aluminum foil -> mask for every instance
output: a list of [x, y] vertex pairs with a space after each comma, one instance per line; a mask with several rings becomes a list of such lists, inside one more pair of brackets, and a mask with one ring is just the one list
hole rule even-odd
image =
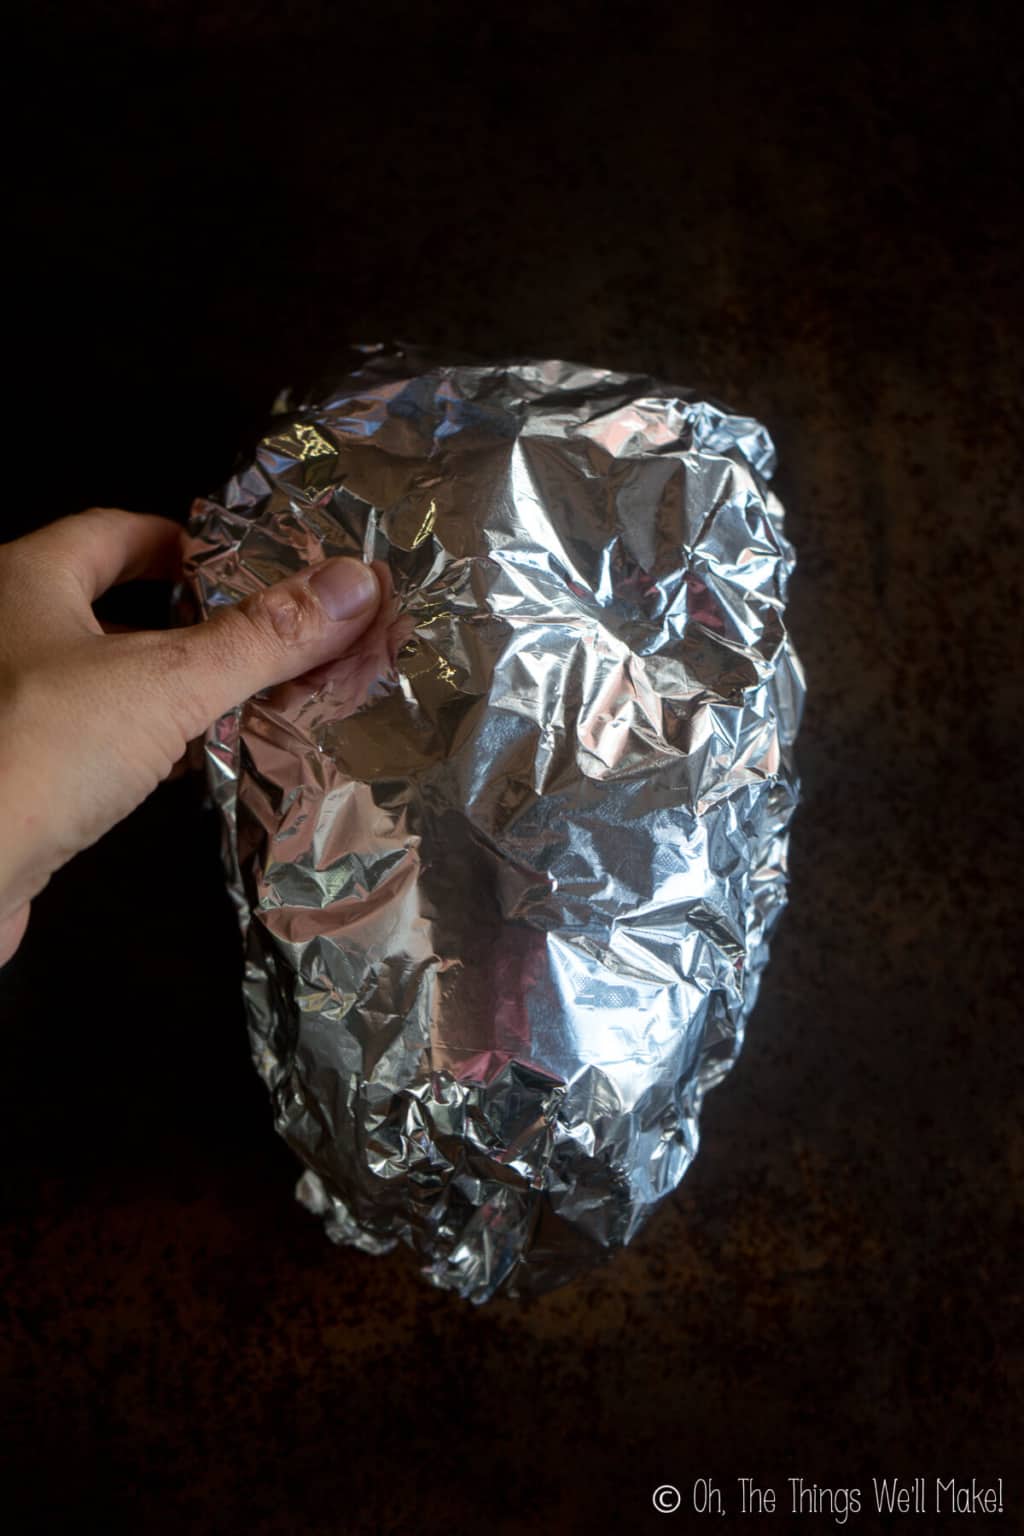
[[631, 1239], [695, 1157], [702, 1098], [736, 1059], [785, 897], [787, 829], [798, 795], [792, 752], [805, 685], [783, 618], [793, 554], [769, 480], [775, 451], [762, 425], [653, 379], [555, 361], [443, 366], [410, 351], [370, 349], [322, 400], [282, 414], [220, 498], [195, 503], [189, 579], [205, 615], [321, 558], [345, 553], [376, 561], [394, 589], [370, 638], [326, 683], [261, 694], [215, 724], [205, 743], [210, 786], [224, 816], [226, 858], [246, 944], [245, 993], [255, 1062], [271, 1094], [278, 1130], [307, 1166], [298, 1193], [336, 1241], [381, 1254], [401, 1240], [414, 1248], [430, 1281], [475, 1301], [556, 1286]]

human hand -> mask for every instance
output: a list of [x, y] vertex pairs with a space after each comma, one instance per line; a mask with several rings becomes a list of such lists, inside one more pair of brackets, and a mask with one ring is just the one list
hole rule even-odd
[[131, 812], [169, 774], [188, 746], [213, 720], [259, 690], [284, 682], [341, 657], [374, 621], [380, 602], [380, 586], [374, 570], [353, 559], [334, 559], [289, 578], [191, 628], [106, 634], [91, 606], [110, 586], [139, 577], [173, 579], [180, 575], [184, 536], [178, 525], [164, 518], [111, 509], [90, 509], [0, 547], [0, 966], [14, 953], [25, 931], [31, 903], [56, 869]]

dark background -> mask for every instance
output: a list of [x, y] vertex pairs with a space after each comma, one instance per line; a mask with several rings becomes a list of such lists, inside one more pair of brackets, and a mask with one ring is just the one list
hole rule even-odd
[[[5, 411], [3, 537], [94, 502], [183, 516], [192, 495], [216, 487], [280, 386], [322, 368], [347, 340], [401, 337], [488, 354], [537, 353], [650, 370], [709, 391], [770, 425], [800, 564], [790, 615], [811, 686], [800, 755], [807, 796], [792, 838], [792, 897], [740, 1065], [708, 1103], [699, 1162], [643, 1235], [605, 1270], [545, 1299], [473, 1309], [422, 1284], [410, 1261], [335, 1251], [290, 1197], [295, 1172], [247, 1059], [235, 933], [217, 862], [217, 828], [191, 782], [173, 784], [56, 879], [36, 903], [24, 947], [2, 976], [3, 1496], [14, 1530], [76, 1528], [93, 1517], [105, 1532], [567, 1532], [672, 1526], [649, 1507], [655, 1484], [681, 1486], [680, 1530], [709, 1525], [687, 1511], [694, 1478], [711, 1474], [728, 1490], [731, 1530], [833, 1530], [830, 1518], [736, 1520], [735, 1478], [749, 1473], [788, 1493], [788, 1476], [868, 1490], [872, 1474], [1004, 1478], [1003, 1529], [1019, 1528], [1024, 1489], [1015, 1455], [1021, 1387], [1020, 798], [1021, 311], [1020, 86], [1001, 9], [900, 5], [876, 13], [735, 7], [194, 6], [150, 4], [34, 8], [13, 60], [20, 98], [6, 157], [20, 279], [6, 289], [17, 401]], [[167, 590], [130, 589], [108, 611], [142, 624], [164, 622]]]

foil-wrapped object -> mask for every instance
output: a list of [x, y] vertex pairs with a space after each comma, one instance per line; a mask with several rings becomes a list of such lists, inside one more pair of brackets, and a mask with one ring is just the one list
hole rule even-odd
[[245, 989], [254, 1059], [271, 1093], [278, 1130], [307, 1166], [298, 1191], [334, 1239], [379, 1254], [401, 1240], [415, 1248], [430, 1281], [474, 1300], [553, 1287], [630, 1240], [696, 1155], [701, 1100], [736, 1058], [785, 896], [787, 828], [798, 796], [792, 754], [805, 685], [782, 618], [793, 556], [769, 480], [774, 447], [761, 425], [652, 379], [554, 361], [440, 366], [407, 351], [366, 350], [362, 363], [323, 399], [282, 415], [220, 499], [195, 504], [189, 577], [204, 615], [328, 555], [379, 561], [395, 592], [354, 670], [374, 673], [369, 690], [342, 667], [325, 685], [261, 694], [211, 728], [205, 746], [211, 787], [225, 819], [227, 860], [246, 942]]

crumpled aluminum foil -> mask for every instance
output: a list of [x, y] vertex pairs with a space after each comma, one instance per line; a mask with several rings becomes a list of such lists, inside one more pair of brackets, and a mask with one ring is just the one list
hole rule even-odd
[[798, 795], [792, 753], [805, 684], [782, 618], [793, 558], [779, 501], [767, 487], [775, 450], [761, 425], [652, 379], [553, 361], [439, 366], [412, 351], [371, 349], [325, 399], [282, 415], [220, 498], [195, 503], [189, 578], [204, 615], [321, 558], [344, 553], [385, 562], [396, 593], [354, 669], [373, 673], [369, 690], [342, 667], [328, 684], [261, 694], [214, 725], [205, 744], [211, 790], [224, 815], [227, 863], [246, 942], [245, 990], [254, 1059], [271, 1093], [278, 1130], [307, 1166], [298, 1193], [335, 1240], [381, 1254], [400, 1239], [416, 1249], [429, 1280], [475, 1301], [556, 1286], [632, 1238], [695, 1157], [701, 1099], [735, 1061], [785, 896], [787, 829]]

